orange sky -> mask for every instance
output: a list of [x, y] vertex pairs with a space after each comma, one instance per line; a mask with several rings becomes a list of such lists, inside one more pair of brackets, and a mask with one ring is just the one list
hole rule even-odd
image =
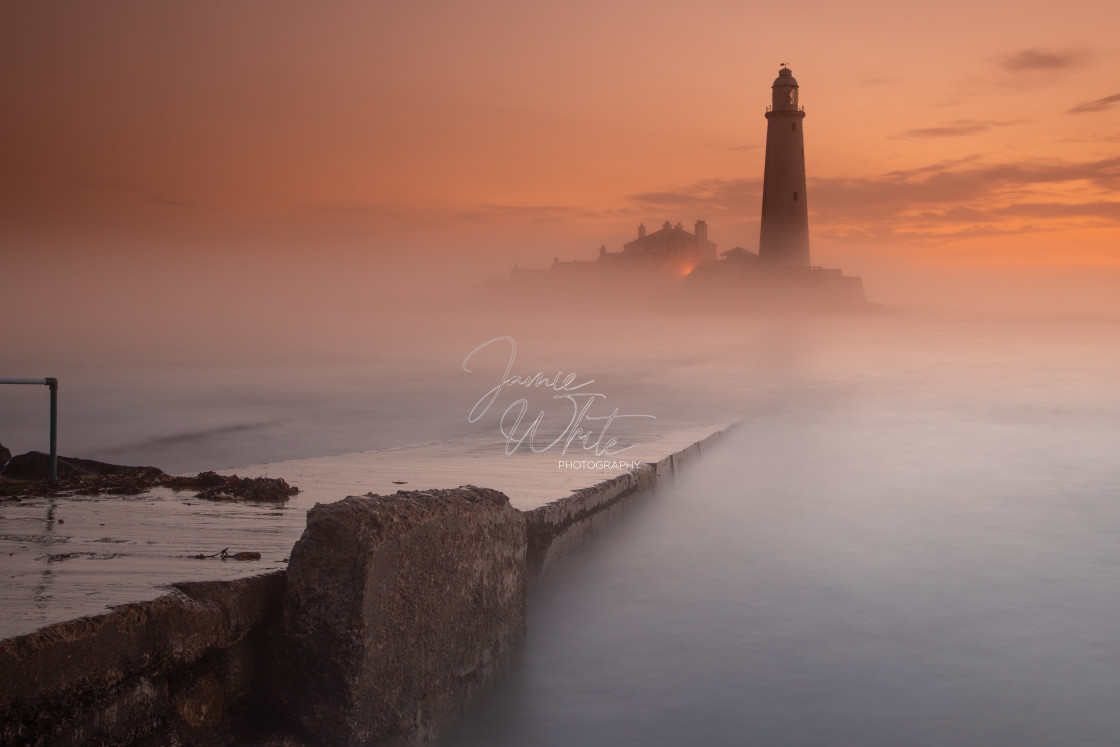
[[592, 259], [600, 243], [617, 250], [641, 222], [708, 220], [719, 249], [756, 248], [765, 129], [763, 113], [779, 63], [788, 61], [800, 83], [805, 122], [813, 262], [871, 274], [880, 266], [1120, 266], [1120, 5], [1096, 0], [905, 4], [891, 1], [747, 3], [718, 0], [536, 3], [523, 0], [290, 2], [286, 1], [5, 2], [0, 9], [0, 241], [10, 250], [112, 252], [111, 247], [142, 246], [165, 257], [204, 250], [355, 255], [394, 266], [400, 255], [443, 260], [473, 277], [504, 273], [513, 262], [544, 267], [555, 256]]

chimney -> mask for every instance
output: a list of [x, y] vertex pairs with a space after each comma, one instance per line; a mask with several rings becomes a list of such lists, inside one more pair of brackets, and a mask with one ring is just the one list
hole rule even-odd
[[672, 228], [671, 223], [670, 221], [666, 220], [663, 225], [663, 230], [669, 230]]
[[638, 228], [638, 238], [640, 239], [645, 237], [646, 233], [646, 228], [644, 224], [640, 224]]
[[675, 227], [676, 230], [683, 230], [683, 224], [680, 222], [678, 222], [678, 223]]
[[697, 242], [701, 243], [707, 241], [707, 225], [705, 221], [701, 220], [697, 220], [695, 226], [695, 235]]

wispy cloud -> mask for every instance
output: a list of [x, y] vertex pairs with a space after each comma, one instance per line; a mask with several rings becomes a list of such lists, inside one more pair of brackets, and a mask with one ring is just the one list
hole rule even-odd
[[993, 211], [999, 215], [1006, 215], [1040, 217], [1089, 217], [1103, 219], [1113, 222], [1120, 223], [1120, 202], [1114, 201], [1093, 201], [1095, 202], [1077, 203], [1033, 202], [1016, 204]]
[[990, 121], [968, 120], [957, 120], [934, 127], [909, 129], [892, 137], [901, 139], [912, 138], [936, 138], [965, 136], [987, 131], [993, 128], [1006, 126], [1021, 123], [1017, 121]]
[[[807, 198], [814, 236], [839, 244], [864, 245], [874, 244], [939, 246], [952, 239], [1023, 235], [1027, 233], [1092, 226], [1120, 227], [1120, 157], [1087, 161], [1040, 159], [992, 164], [977, 154], [866, 177], [813, 178], [809, 181]], [[708, 219], [722, 237], [748, 235], [761, 209], [762, 179], [709, 179], [628, 195], [615, 205], [484, 203], [458, 212], [435, 206], [413, 208], [376, 204], [337, 203], [306, 206], [320, 218], [314, 225], [357, 230], [392, 229], [406, 231], [458, 228], [488, 230], [500, 225], [564, 225], [584, 221], [615, 221], [624, 217], [679, 220]]]
[[538, 223], [552, 223], [577, 219], [590, 220], [602, 218], [603, 214], [599, 211], [580, 206], [570, 205], [520, 205], [488, 203], [481, 205], [479, 209], [457, 213], [457, 217], [465, 221], [482, 223], [511, 221]]
[[518, 205], [496, 204], [485, 204], [485, 209], [491, 211], [508, 215], [527, 215], [535, 217], [545, 215], [552, 215], [587, 214], [584, 209], [569, 205]]
[[486, 227], [532, 224], [560, 225], [581, 221], [595, 221], [633, 214], [634, 208], [630, 205], [611, 210], [578, 205], [550, 204], [524, 204], [484, 203], [471, 206], [423, 205], [347, 202], [301, 204], [302, 213], [293, 213], [295, 223], [321, 232], [345, 232], [348, 236], [355, 232], [416, 234], [456, 229], [490, 230]]
[[746, 144], [748, 145], [742, 145], [729, 147], [725, 150], [736, 152], [757, 150], [763, 146], [756, 144]]
[[813, 181], [814, 185], [834, 191], [838, 208], [847, 209], [863, 202], [873, 202], [886, 211], [913, 209], [925, 204], [942, 204], [948, 206], [969, 205], [989, 199], [996, 194], [1007, 194], [1033, 187], [1075, 182], [1087, 182], [1098, 188], [1110, 191], [1120, 191], [1120, 157], [1086, 162], [1043, 160], [997, 164], [988, 164], [955, 160], [936, 165], [891, 172], [874, 179], [823, 179]]
[[995, 62], [1007, 72], [1014, 73], [1023, 73], [1039, 71], [1054, 71], [1069, 68], [1083, 61], [1089, 54], [1083, 50], [1057, 50], [1041, 48], [1029, 48], [997, 57]]
[[384, 203], [344, 202], [340, 201], [300, 205], [302, 215], [293, 213], [291, 217], [296, 224], [315, 227], [318, 231], [333, 232], [340, 231], [349, 232], [374, 229], [412, 232], [448, 226], [448, 216], [436, 208], [427, 206], [421, 207]]
[[[1087, 47], [1050, 48], [1034, 47], [988, 56], [984, 66], [971, 65], [949, 89], [945, 97], [932, 101], [931, 105], [936, 108], [954, 107], [989, 97], [996, 91], [1013, 90], [1018, 93], [1035, 88], [1044, 88], [1052, 85], [1060, 74], [1092, 59], [1095, 53]], [[937, 132], [940, 128], [930, 128], [934, 133], [932, 137], [946, 136]]]
[[1067, 113], [1075, 114], [1100, 111], [1108, 109], [1120, 102], [1120, 94], [1115, 94], [1097, 100], [1083, 103], [1069, 109]]
[[761, 193], [761, 181], [757, 179], [708, 179], [687, 187], [675, 190], [646, 192], [632, 195], [628, 198], [642, 207], [656, 209], [667, 209], [677, 212], [692, 212], [710, 215], [726, 211], [743, 211], [744, 207], [759, 201]]
[[[942, 245], [945, 241], [989, 237], [1009, 237], [1026, 233], [1090, 225], [1120, 225], [1120, 201], [1100, 197], [1100, 192], [1120, 192], [1120, 158], [1081, 162], [1046, 160], [1006, 163], [985, 163], [975, 155], [864, 178], [821, 178], [809, 180], [808, 199], [814, 235], [839, 244], [863, 245], [877, 243]], [[761, 181], [712, 179], [677, 188], [631, 195], [629, 199], [641, 212], [661, 211], [671, 215], [710, 215], [722, 226], [758, 209], [761, 203]], [[1069, 194], [1068, 201], [1054, 201], [1052, 194]], [[1086, 198], [1085, 183], [1093, 188], [1094, 196]]]
[[[988, 164], [970, 159], [953, 160], [914, 169], [891, 172], [875, 178], [842, 178], [810, 180], [808, 197], [816, 232], [837, 240], [861, 241], [897, 238], [934, 242], [952, 238], [1000, 235], [1087, 225], [1120, 225], [1120, 201], [1098, 197], [1100, 191], [1120, 192], [1120, 158], [1083, 162], [1044, 160], [1016, 163]], [[1087, 182], [1097, 194], [1086, 200], [1083, 186]], [[1054, 201], [1052, 194], [1069, 194], [1069, 200]]]

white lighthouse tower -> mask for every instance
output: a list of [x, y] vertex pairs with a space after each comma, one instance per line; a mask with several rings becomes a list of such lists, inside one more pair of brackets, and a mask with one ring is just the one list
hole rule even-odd
[[765, 116], [768, 120], [759, 251], [760, 262], [773, 267], [810, 267], [810, 261], [803, 128], [804, 111], [798, 101], [798, 85], [790, 69], [783, 65], [772, 87], [772, 105], [768, 107]]

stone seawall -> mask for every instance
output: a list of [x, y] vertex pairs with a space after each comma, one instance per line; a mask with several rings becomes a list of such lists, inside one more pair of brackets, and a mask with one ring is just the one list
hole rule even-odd
[[177, 742], [199, 745], [236, 743], [374, 745], [418, 744], [431, 740], [500, 669], [525, 636], [527, 580], [593, 533], [598, 525], [632, 498], [696, 457], [725, 433], [720, 431], [682, 451], [528, 512], [517, 511], [502, 492], [472, 487], [356, 497], [313, 507], [286, 571], [233, 581], [174, 584], [170, 593], [151, 601], [118, 606], [108, 613], [49, 626], [30, 634], [0, 641], [0, 745], [156, 744]]
[[525, 513], [528, 530], [528, 544], [527, 561], [530, 575], [534, 575], [544, 571], [552, 562], [580, 544], [631, 497], [652, 488], [658, 479], [672, 474], [683, 465], [699, 457], [704, 448], [709, 448], [719, 441], [728, 431], [719, 431], [657, 462], [643, 464], [628, 473], [604, 481]]
[[26, 635], [0, 641], [0, 745], [32, 745], [131, 744], [155, 734], [175, 734], [189, 743], [217, 743], [233, 728], [232, 713], [251, 711], [261, 643], [280, 616], [285, 584], [284, 571], [234, 581], [175, 584], [171, 593], [150, 601], [118, 606], [108, 613], [52, 625]]

